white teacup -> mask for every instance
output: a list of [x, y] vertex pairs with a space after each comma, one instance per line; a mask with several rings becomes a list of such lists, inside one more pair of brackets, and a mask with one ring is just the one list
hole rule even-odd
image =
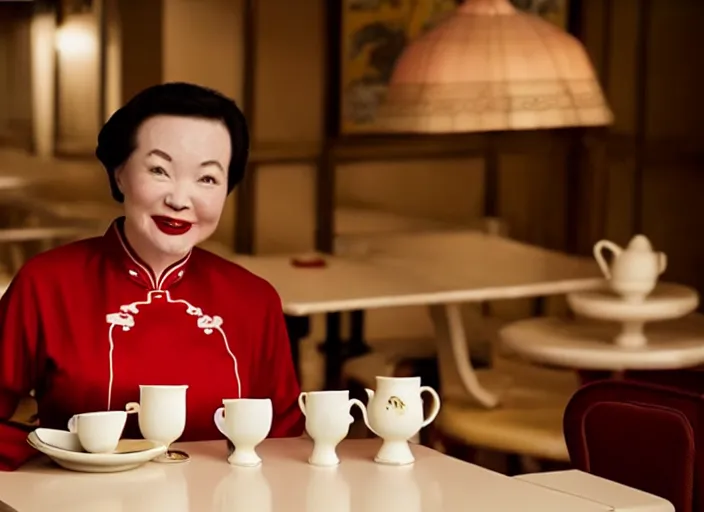
[[110, 453], [114, 452], [122, 435], [126, 423], [127, 413], [124, 411], [102, 411], [100, 412], [94, 412], [78, 414], [71, 417], [68, 423], [68, 430], [72, 433], [77, 434], [80, 444], [87, 452], [94, 453]]
[[215, 424], [222, 434], [232, 442], [235, 448], [234, 452], [228, 457], [228, 462], [233, 465], [250, 467], [258, 465], [262, 462], [255, 449], [267, 436], [271, 429], [273, 417], [273, 407], [270, 399], [223, 399], [223, 406], [215, 410], [214, 419]]
[[364, 411], [364, 405], [358, 399], [349, 399], [349, 390], [327, 391], [303, 392], [299, 395], [298, 403], [301, 410], [306, 417], [306, 431], [314, 442], [313, 450], [309, 458], [309, 463], [318, 466], [336, 466], [340, 461], [336, 453], [336, 447], [348, 434], [350, 426], [354, 419], [350, 413], [351, 406], [355, 405]]

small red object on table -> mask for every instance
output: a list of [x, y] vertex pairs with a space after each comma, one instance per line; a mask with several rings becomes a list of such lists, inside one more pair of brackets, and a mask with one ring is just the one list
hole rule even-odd
[[295, 256], [291, 258], [291, 265], [298, 268], [322, 268], [327, 266], [326, 260], [321, 255], [317, 254], [309, 254], [307, 255]]

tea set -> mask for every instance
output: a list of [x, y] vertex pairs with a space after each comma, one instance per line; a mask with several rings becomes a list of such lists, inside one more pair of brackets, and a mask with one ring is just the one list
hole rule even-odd
[[[633, 349], [644, 347], [648, 342], [644, 330], [645, 322], [672, 320], [683, 317], [696, 309], [699, 303], [699, 297], [696, 291], [688, 287], [675, 284], [658, 282], [661, 275], [667, 268], [668, 260], [665, 253], [654, 250], [650, 240], [642, 234], [634, 236], [624, 248], [609, 240], [600, 240], [593, 246], [593, 255], [606, 280], [607, 286], [596, 290], [576, 292], [567, 295], [567, 300], [572, 311], [581, 316], [597, 320], [621, 323], [621, 330], [612, 341], [616, 345], [622, 348]], [[605, 253], [611, 253], [610, 263], [606, 260]]]
[[[644, 235], [635, 235], [624, 249], [610, 240], [601, 240], [594, 245], [593, 253], [596, 260], [605, 277], [609, 282], [611, 289], [629, 303], [642, 303], [651, 292], [655, 289], [658, 278], [667, 268], [667, 257], [664, 253], [654, 251], [650, 242]], [[605, 249], [614, 256], [610, 266], [604, 256]]]
[[[140, 401], [127, 404], [124, 411], [102, 411], [77, 414], [68, 421], [67, 431], [39, 428], [28, 436], [28, 443], [51, 458], [61, 466], [75, 471], [110, 472], [132, 469], [149, 461], [166, 463], [181, 462], [190, 459], [186, 453], [168, 448], [182, 435], [185, 428], [187, 386], [144, 386], [140, 387]], [[376, 391], [367, 388], [368, 405], [349, 397], [349, 391], [318, 391], [302, 392], [297, 402], [305, 418], [305, 429], [313, 444], [308, 461], [312, 466], [333, 467], [340, 463], [336, 450], [340, 442], [347, 437], [353, 418], [350, 412], [353, 406], [359, 407], [366, 427], [383, 441], [374, 461], [380, 464], [399, 466], [415, 462], [408, 442], [422, 428], [434, 421], [440, 410], [440, 398], [433, 388], [421, 385], [420, 377], [376, 377]], [[254, 467], [263, 463], [255, 448], [269, 436], [273, 419], [273, 407], [270, 398], [223, 399], [223, 405], [214, 412], [213, 420], [217, 428], [235, 447], [227, 461], [233, 466]], [[120, 439], [129, 414], [138, 414], [139, 427], [144, 440]], [[430, 394], [432, 401], [428, 414], [424, 417], [422, 393]]]

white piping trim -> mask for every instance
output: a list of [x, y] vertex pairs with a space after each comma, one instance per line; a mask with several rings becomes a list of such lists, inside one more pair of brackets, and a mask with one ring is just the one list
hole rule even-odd
[[167, 278], [176, 271], [184, 267], [191, 255], [192, 251], [189, 252], [182, 262], [178, 264], [164, 272], [159, 280], [157, 288], [158, 290], [162, 290]]
[[108, 392], [107, 409], [109, 412], [111, 405], [111, 398], [113, 383], [114, 376], [113, 363], [113, 353], [114, 349], [113, 332], [114, 328], [116, 324], [111, 324], [110, 326], [108, 335], [110, 348], [109, 349], [109, 377]]
[[155, 281], [152, 273], [148, 268], [143, 265], [133, 256], [116, 224], [114, 226], [119, 240], [125, 252], [135, 265], [136, 265], [145, 272], [149, 279], [151, 288], [155, 290], [161, 290], [167, 278], [175, 271], [183, 267], [189, 260], [192, 253], [192, 248], [182, 261], [166, 271]]
[[156, 289], [156, 284], [153, 279], [152, 274], [149, 270], [138, 261], [134, 258], [124, 241], [121, 233], [116, 224], [115, 223], [114, 228], [116, 231], [119, 241], [123, 248], [125, 252], [135, 265], [136, 265], [144, 271], [148, 277], [151, 285], [152, 289]]
[[121, 326], [123, 331], [129, 331], [135, 324], [134, 316], [140, 312], [139, 306], [151, 304], [153, 293], [164, 294], [167, 302], [174, 304], [182, 304], [186, 306], [186, 314], [197, 317], [197, 326], [202, 329], [205, 335], [211, 335], [215, 330], [221, 334], [225, 349], [228, 355], [232, 359], [235, 379], [237, 384], [237, 392], [238, 398], [242, 398], [241, 382], [238, 367], [238, 361], [231, 349], [226, 335], [222, 327], [223, 319], [219, 316], [206, 316], [201, 309], [182, 299], [172, 299], [168, 290], [152, 290], [148, 292], [147, 301], [137, 301], [130, 304], [120, 306], [120, 312], [106, 315], [106, 320], [110, 325], [108, 334], [109, 348], [109, 372], [107, 406], [107, 410], [110, 410], [114, 378], [113, 359], [114, 344], [113, 331], [116, 326]]

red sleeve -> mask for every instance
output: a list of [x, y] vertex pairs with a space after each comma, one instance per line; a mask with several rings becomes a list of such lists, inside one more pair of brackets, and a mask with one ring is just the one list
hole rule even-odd
[[298, 397], [300, 393], [300, 389], [293, 362], [289, 340], [280, 299], [277, 293], [272, 290], [272, 296], [267, 302], [267, 312], [263, 329], [263, 340], [264, 349], [258, 379], [260, 379], [258, 388], [263, 391], [262, 395], [271, 399], [273, 406], [273, 420], [272, 427], [269, 437], [297, 437], [303, 433], [304, 425], [304, 418], [298, 406]]
[[28, 428], [8, 421], [12, 416], [21, 398], [26, 397], [35, 386], [39, 365], [39, 343], [41, 330], [39, 320], [35, 290], [24, 268], [17, 275], [0, 301], [0, 471], [10, 471], [15, 470], [37, 453], [26, 442]]

